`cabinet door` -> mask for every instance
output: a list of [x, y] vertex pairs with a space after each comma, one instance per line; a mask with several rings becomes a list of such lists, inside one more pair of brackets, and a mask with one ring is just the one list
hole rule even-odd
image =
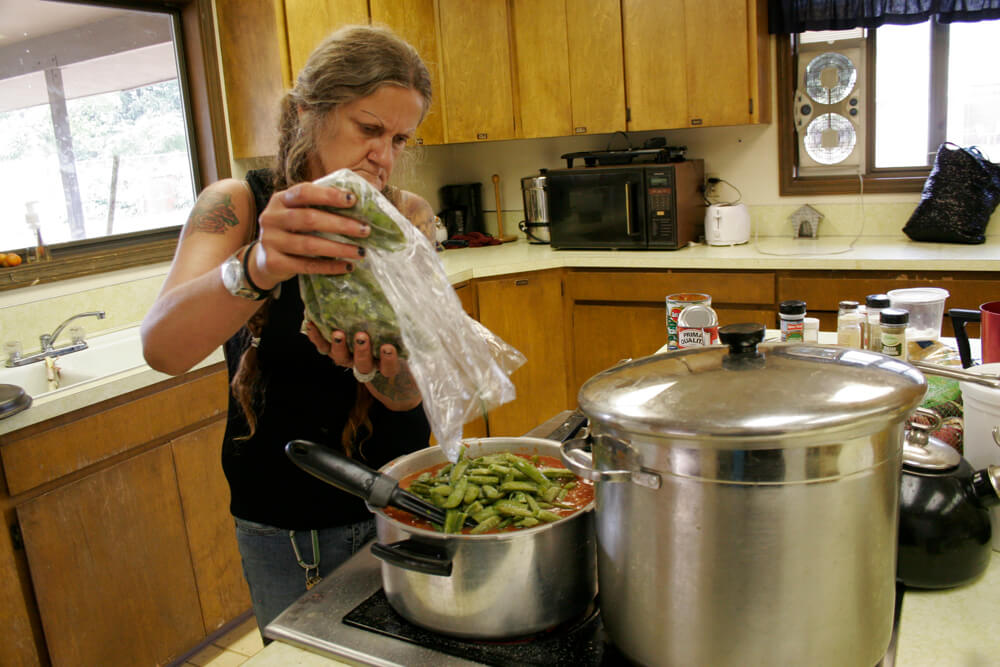
[[573, 121], [571, 106], [569, 56], [567, 40], [567, 15], [566, 0], [513, 0], [511, 20], [516, 56], [520, 125], [517, 136], [526, 138], [564, 136], [571, 134]]
[[573, 134], [613, 133], [626, 130], [625, 103], [625, 86], [622, 35], [622, 15], [619, 0], [566, 0], [566, 20], [568, 40]]
[[200, 601], [205, 634], [210, 634], [250, 608], [251, 600], [243, 573], [235, 535], [233, 519], [229, 511], [229, 489], [221, 466], [221, 449], [226, 422], [222, 419], [172, 441], [171, 445], [193, 567]]
[[434, 9], [434, 0], [370, 0], [369, 4], [372, 23], [386, 25], [413, 46], [421, 56], [430, 73], [433, 95], [431, 106], [413, 138], [413, 142], [419, 145], [440, 144], [444, 142], [444, 126], [440, 63], [438, 44], [437, 24]]
[[625, 75], [629, 116], [628, 131], [649, 130], [688, 127], [688, 96], [686, 71], [692, 67], [687, 61], [684, 9], [686, 3], [676, 0], [622, 0]]
[[476, 285], [478, 293], [480, 321], [488, 328], [525, 355], [528, 362], [511, 375], [517, 394], [515, 400], [496, 409], [489, 416], [490, 436], [519, 436], [568, 407], [565, 373], [565, 349], [562, 331], [562, 287], [561, 272], [551, 271], [478, 281]]
[[277, 150], [278, 105], [288, 81], [287, 64], [287, 49], [281, 4], [271, 0], [215, 0], [222, 68], [233, 157], [237, 159], [273, 155]]
[[369, 24], [368, 0], [285, 0], [285, 16], [287, 25], [288, 47], [292, 78], [296, 77], [317, 45], [332, 32], [345, 24]]
[[688, 111], [687, 126], [718, 126], [750, 123], [750, 92], [747, 6], [745, 0], [685, 0], [684, 23], [687, 37], [686, 44]]
[[449, 143], [507, 139], [514, 138], [513, 95], [506, 0], [438, 0], [442, 58], [446, 137]]
[[51, 660], [55, 665], [152, 665], [165, 663], [196, 644], [205, 636], [170, 447], [161, 446], [18, 505], [17, 510]]
[[[471, 317], [478, 320], [478, 306], [476, 298], [476, 284], [470, 281], [461, 284], [455, 287], [455, 291], [462, 305], [463, 310]], [[468, 438], [481, 437], [485, 437], [489, 435], [487, 424], [485, 419], [481, 417], [473, 420], [465, 424], [463, 428], [463, 437]]]

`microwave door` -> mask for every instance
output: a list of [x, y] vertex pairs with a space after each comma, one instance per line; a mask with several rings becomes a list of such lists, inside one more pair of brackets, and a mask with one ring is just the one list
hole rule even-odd
[[582, 173], [550, 173], [548, 178], [550, 229], [551, 244], [555, 248], [577, 249], [592, 248], [625, 249], [645, 248], [647, 244], [647, 226], [643, 222], [645, 218], [642, 188], [642, 175], [639, 170], [589, 171]]

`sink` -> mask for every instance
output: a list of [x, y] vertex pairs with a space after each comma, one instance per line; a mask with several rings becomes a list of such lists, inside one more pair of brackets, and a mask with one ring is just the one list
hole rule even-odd
[[0, 365], [0, 384], [10, 384], [19, 386], [35, 400], [76, 387], [84, 383], [100, 380], [139, 367], [145, 367], [138, 326], [90, 338], [87, 349], [54, 358], [60, 371], [60, 386], [54, 390], [49, 388], [44, 361], [13, 368]]

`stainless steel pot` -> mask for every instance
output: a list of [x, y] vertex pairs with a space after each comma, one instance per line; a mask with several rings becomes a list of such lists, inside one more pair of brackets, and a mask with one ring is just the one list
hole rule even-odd
[[585, 454], [582, 439], [563, 444], [563, 459], [576, 473], [596, 481], [596, 526], [602, 617], [610, 638], [627, 657], [646, 665], [875, 665], [885, 654], [892, 633], [902, 440], [905, 420], [925, 394], [924, 376], [906, 363], [872, 352], [818, 345], [759, 345], [765, 331], [758, 325], [731, 325], [719, 331], [725, 347], [695, 348], [641, 359], [594, 376], [581, 389], [578, 401], [590, 424], [592, 457]]
[[[391, 607], [410, 622], [436, 632], [459, 637], [482, 639], [510, 638], [540, 632], [581, 615], [594, 600], [598, 588], [592, 504], [584, 510], [557, 522], [515, 532], [480, 535], [445, 535], [399, 522], [373, 506], [368, 507], [375, 513], [378, 541], [371, 550], [382, 562], [382, 584]], [[560, 442], [526, 437], [469, 439], [469, 457], [504, 451], [560, 457]], [[434, 446], [391, 461], [379, 471], [398, 480], [446, 460], [442, 451]]]

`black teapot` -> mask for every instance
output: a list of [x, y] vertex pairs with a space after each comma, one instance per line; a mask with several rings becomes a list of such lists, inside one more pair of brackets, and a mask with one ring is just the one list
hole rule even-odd
[[1000, 503], [1000, 465], [976, 470], [952, 447], [929, 435], [935, 428], [936, 415], [930, 413], [932, 424], [910, 423], [904, 443], [902, 476], [900, 490], [900, 512], [898, 545], [897, 580], [912, 588], [933, 589], [950, 588], [972, 582], [987, 569], [991, 558], [991, 526], [988, 508]]

